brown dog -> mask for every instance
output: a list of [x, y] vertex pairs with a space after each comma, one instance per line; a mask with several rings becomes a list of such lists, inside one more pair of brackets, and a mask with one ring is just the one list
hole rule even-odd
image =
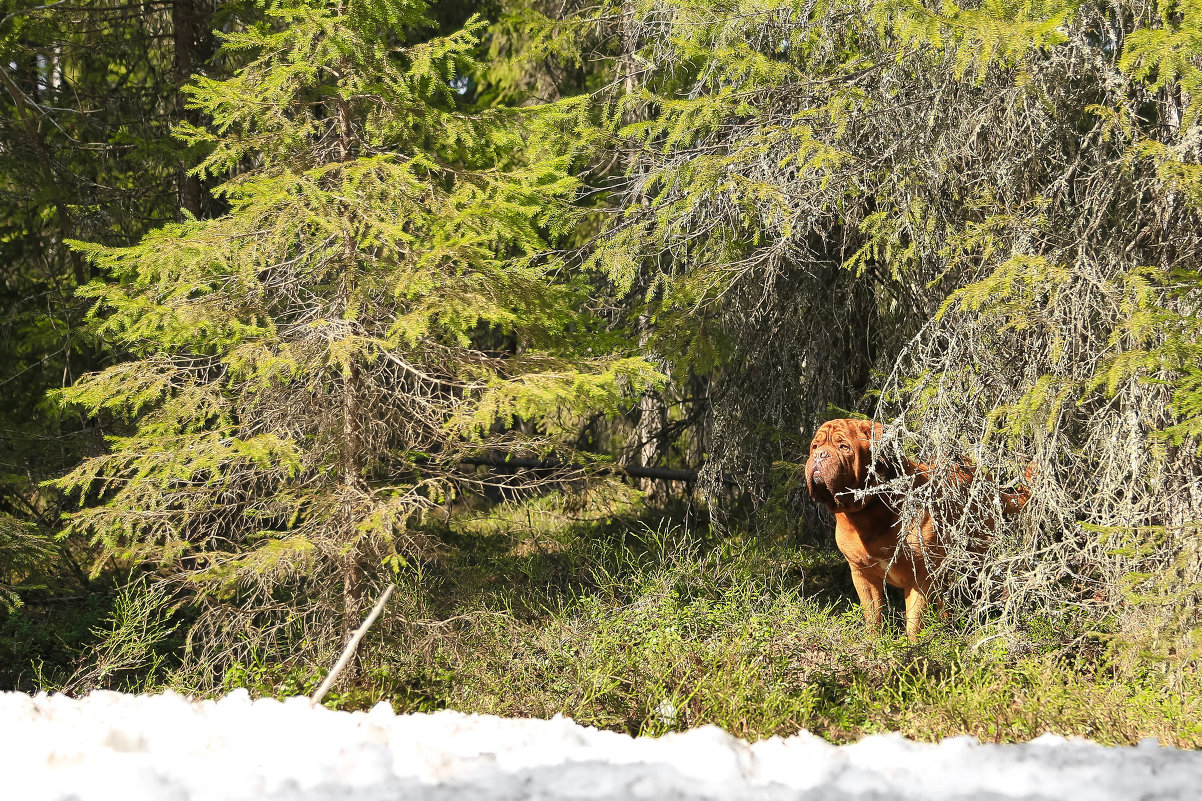
[[[870, 494], [857, 499], [854, 491], [868, 488], [870, 480], [887, 481], [906, 475], [911, 477], [910, 487], [924, 484], [936, 477], [934, 468], [907, 460], [898, 466], [878, 459], [870, 479], [871, 445], [881, 437], [881, 424], [865, 420], [843, 419], [825, 422], [814, 435], [805, 469], [807, 487], [813, 500], [826, 504], [836, 518], [835, 542], [848, 562], [868, 627], [880, 632], [885, 581], [905, 591], [906, 631], [911, 640], [917, 638], [928, 601], [932, 598], [933, 575], [946, 555], [934, 517], [927, 511], [908, 531], [901, 531], [900, 509], [883, 494]], [[973, 478], [971, 469], [958, 465], [941, 472], [940, 478], [965, 489]], [[1004, 512], [1019, 512], [1030, 496], [1025, 487], [1014, 494], [1001, 495]]]

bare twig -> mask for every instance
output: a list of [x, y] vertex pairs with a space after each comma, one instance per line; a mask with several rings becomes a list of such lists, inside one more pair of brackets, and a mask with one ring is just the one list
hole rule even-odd
[[323, 682], [310, 699], [311, 707], [319, 705], [351, 658], [357, 646], [380, 614], [387, 601], [395, 589], [395, 584], [389, 584], [379, 598], [371, 612], [359, 627], [353, 634], [336, 663]]

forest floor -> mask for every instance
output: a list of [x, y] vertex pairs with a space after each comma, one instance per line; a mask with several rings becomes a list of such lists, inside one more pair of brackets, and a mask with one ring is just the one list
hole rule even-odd
[[[1108, 634], [1071, 618], [1026, 620], [1021, 630], [971, 631], [933, 619], [917, 644], [904, 637], [898, 596], [884, 637], [867, 635], [844, 560], [831, 545], [805, 546], [790, 536], [714, 535], [681, 512], [660, 519], [630, 516], [631, 507], [567, 511], [555, 495], [460, 521], [449, 532], [450, 551], [390, 601], [390, 624], [371, 649], [359, 684], [335, 695], [328, 704], [362, 710], [384, 699], [402, 713], [447, 709], [512, 717], [549, 718], [560, 713], [582, 724], [634, 735], [656, 735], [713, 724], [748, 742], [807, 730], [835, 743], [852, 743], [869, 734], [895, 732], [923, 741], [968, 734], [985, 742], [1025, 742], [1046, 733], [1084, 737], [1108, 745], [1135, 744], [1147, 738], [1186, 749], [1202, 746], [1202, 683], [1195, 674], [1119, 657]], [[321, 677], [320, 671], [283, 671], [270, 667], [233, 675], [225, 689], [248, 685], [257, 694], [307, 693]]]
[[[896, 598], [884, 636], [867, 635], [844, 561], [831, 544], [805, 545], [793, 534], [714, 534], [685, 510], [650, 516], [627, 497], [596, 498], [584, 510], [554, 495], [456, 517], [442, 534], [440, 547], [408, 572], [363, 647], [363, 668], [355, 682], [336, 687], [324, 703], [339, 710], [365, 710], [384, 700], [400, 714], [449, 710], [516, 718], [569, 717], [579, 724], [631, 735], [656, 736], [713, 724], [749, 743], [806, 730], [838, 745], [889, 732], [928, 742], [965, 734], [987, 743], [1022, 743], [1046, 734], [1083, 737], [1102, 745], [1133, 745], [1150, 738], [1177, 748], [1202, 747], [1202, 680], [1192, 671], [1119, 653], [1111, 631], [1070, 617], [1027, 619], [1020, 628], [985, 630], [932, 620], [916, 644], [904, 637]], [[132, 692], [175, 690], [219, 696], [244, 687], [255, 697], [309, 695], [332, 663], [298, 665], [271, 653], [235, 666], [206, 688], [171, 660], [180, 643], [159, 631], [160, 642], [132, 650], [100, 686]], [[29, 609], [10, 617], [0, 639], [17, 661], [53, 630], [87, 641], [84, 609], [67, 629]], [[105, 633], [124, 647], [156, 629], [127, 602], [123, 621], [96, 624], [91, 639]], [[52, 690], [68, 684], [62, 655], [58, 664], [36, 663], [8, 687]], [[88, 648], [76, 644], [75, 660], [88, 659]]]

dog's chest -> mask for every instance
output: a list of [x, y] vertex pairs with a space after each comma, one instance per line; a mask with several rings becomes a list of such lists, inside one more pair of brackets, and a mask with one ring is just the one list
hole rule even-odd
[[897, 543], [892, 537], [879, 537], [867, 539], [853, 527], [840, 527], [836, 531], [836, 544], [840, 551], [851, 564], [864, 569], [868, 569], [889, 564], [893, 559]]

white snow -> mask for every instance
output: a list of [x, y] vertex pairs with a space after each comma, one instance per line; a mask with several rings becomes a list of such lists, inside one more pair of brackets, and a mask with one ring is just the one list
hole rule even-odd
[[364, 714], [310, 708], [306, 698], [253, 700], [242, 690], [218, 700], [194, 702], [177, 694], [135, 696], [101, 691], [82, 698], [0, 692], [0, 798], [24, 801], [55, 799], [86, 801], [196, 801], [246, 799], [281, 801], [382, 801], [394, 799], [478, 800], [491, 799], [892, 799], [1194, 799], [1202, 792], [1202, 754], [1159, 747], [1153, 740], [1132, 748], [1113, 748], [1047, 735], [1023, 745], [982, 745], [972, 738], [955, 737], [938, 744], [915, 743], [897, 735], [876, 736], [839, 748], [807, 733], [749, 744], [711, 726], [658, 738], [636, 738], [577, 725], [568, 719], [507, 719], [450, 712], [397, 716], [384, 703]]

